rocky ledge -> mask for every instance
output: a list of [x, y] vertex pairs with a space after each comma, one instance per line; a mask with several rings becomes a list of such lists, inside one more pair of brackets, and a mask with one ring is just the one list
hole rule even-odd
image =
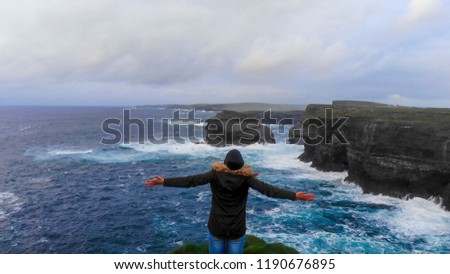
[[[431, 197], [441, 197], [446, 210], [450, 210], [450, 109], [422, 108], [401, 107], [367, 102], [341, 101], [335, 101], [329, 105], [309, 105], [301, 122], [297, 123], [291, 130], [291, 143], [304, 143], [304, 153], [300, 155], [299, 159], [305, 162], [312, 162], [312, 166], [323, 171], [341, 171], [348, 170], [348, 176], [345, 180], [353, 182], [361, 186], [364, 192], [399, 197], [421, 197], [427, 199]], [[343, 117], [349, 117], [343, 124], [337, 120]], [[329, 110], [326, 115], [325, 108], [333, 109], [333, 118]], [[345, 142], [338, 142], [341, 136], [345, 137]], [[323, 141], [317, 144], [318, 139]]]

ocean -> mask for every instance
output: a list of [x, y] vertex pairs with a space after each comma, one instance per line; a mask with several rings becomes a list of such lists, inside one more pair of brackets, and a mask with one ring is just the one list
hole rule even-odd
[[[189, 142], [182, 144], [169, 138], [169, 142], [164, 144], [138, 143], [136, 126], [132, 129], [131, 143], [101, 144], [102, 138], [111, 137], [101, 129], [102, 122], [109, 118], [122, 119], [123, 107], [58, 107], [0, 106], [0, 253], [165, 253], [184, 243], [201, 243], [207, 240], [207, 225], [211, 195], [208, 185], [187, 189], [161, 187], [145, 188], [144, 181], [156, 175], [166, 177], [181, 176], [207, 172], [214, 161], [222, 161], [225, 155], [232, 147], [216, 148], [200, 142]], [[286, 144], [288, 126], [279, 127], [272, 125], [278, 144], [257, 144], [239, 148], [246, 162], [258, 172], [261, 180], [286, 189], [316, 193], [316, 199], [311, 202], [282, 200], [265, 197], [254, 190], [250, 191], [247, 209], [247, 232], [270, 242], [280, 242], [306, 253], [450, 253], [450, 212], [443, 210], [438, 200], [415, 198], [407, 200], [378, 195], [364, 194], [358, 186], [345, 182], [346, 172], [319, 172], [296, 158], [303, 152], [303, 146]], [[162, 118], [171, 118], [174, 111], [150, 107], [130, 109], [132, 117], [153, 118], [155, 123], [154, 135], [159, 136], [164, 128]], [[194, 133], [180, 128], [180, 136], [200, 136], [203, 130], [201, 125], [194, 125]], [[214, 116], [215, 112], [196, 112], [196, 118], [204, 119]], [[177, 132], [170, 125], [169, 137]]]

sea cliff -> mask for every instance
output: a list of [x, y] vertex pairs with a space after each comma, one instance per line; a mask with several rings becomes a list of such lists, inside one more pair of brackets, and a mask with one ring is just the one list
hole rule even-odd
[[[291, 129], [290, 138], [291, 143], [304, 143], [304, 152], [298, 158], [305, 162], [311, 162], [313, 167], [323, 171], [339, 171], [348, 170], [348, 176], [346, 180], [360, 185], [365, 193], [383, 194], [398, 197], [420, 197], [424, 198], [437, 197], [442, 198], [445, 209], [450, 210], [450, 109], [417, 108], [403, 107], [366, 102], [346, 101], [335, 101], [329, 105], [308, 105], [302, 120]], [[340, 127], [333, 127], [342, 117], [349, 117]], [[319, 144], [315, 143], [318, 137], [327, 137]], [[345, 138], [345, 142], [338, 141], [339, 133]], [[331, 118], [330, 110], [325, 114], [327, 108], [333, 111]]]

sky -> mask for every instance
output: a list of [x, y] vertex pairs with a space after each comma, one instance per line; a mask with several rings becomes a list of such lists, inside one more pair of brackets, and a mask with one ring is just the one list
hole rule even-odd
[[302, 0], [290, 1], [249, 0], [169, 1], [133, 0], [121, 1], [101, 0], [53, 1], [0, 0], [0, 105], [122, 105], [256, 102], [293, 104], [328, 103], [334, 100], [361, 100], [413, 106], [438, 107], [450, 107], [450, 0], [324, 0], [320, 1]]

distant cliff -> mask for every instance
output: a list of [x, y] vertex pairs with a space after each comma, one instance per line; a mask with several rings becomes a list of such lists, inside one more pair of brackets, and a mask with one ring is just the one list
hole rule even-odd
[[[362, 187], [363, 191], [367, 193], [384, 194], [397, 197], [403, 197], [407, 195], [428, 198], [432, 196], [442, 198], [445, 208], [450, 211], [450, 109], [412, 108], [395, 106], [365, 102], [341, 101], [335, 101], [330, 105], [308, 105], [302, 122], [297, 123], [291, 130], [290, 139], [291, 143], [300, 143], [305, 142], [303, 154], [298, 157], [301, 161], [312, 162], [312, 166], [324, 171], [339, 171], [348, 170], [348, 176], [346, 180], [354, 182]], [[339, 143], [334, 136], [332, 142], [312, 145], [318, 136], [333, 136], [336, 130], [340, 131], [349, 143]], [[339, 117], [349, 117], [338, 130], [332, 126]], [[333, 109], [333, 119], [325, 119], [325, 108]], [[323, 126], [318, 128], [321, 120]]]

